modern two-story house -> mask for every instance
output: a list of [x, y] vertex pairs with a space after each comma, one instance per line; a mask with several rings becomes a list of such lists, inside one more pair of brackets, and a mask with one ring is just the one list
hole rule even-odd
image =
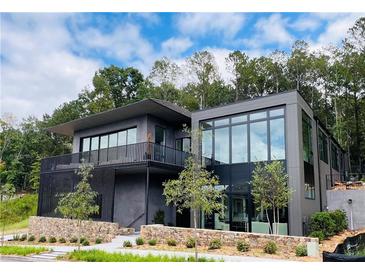
[[[153, 223], [157, 211], [164, 211], [166, 225], [190, 226], [190, 214], [188, 210], [179, 215], [173, 207], [165, 205], [162, 183], [169, 178], [175, 178], [184, 166], [184, 160], [191, 154], [197, 155], [207, 169], [212, 170], [219, 177], [220, 183], [219, 188], [225, 193], [222, 201], [225, 205], [225, 213], [208, 215], [201, 213], [201, 227], [213, 229], [258, 232], [267, 233], [271, 225], [265, 215], [257, 209], [251, 196], [251, 183], [252, 173], [257, 163], [278, 160], [283, 161], [289, 176], [289, 185], [293, 190], [292, 198], [287, 208], [280, 211], [280, 219], [279, 230], [280, 234], [304, 235], [309, 217], [312, 213], [326, 209], [326, 189], [332, 178], [346, 171], [347, 161], [346, 154], [314, 115], [312, 110], [296, 90], [198, 111], [192, 113], [171, 103], [154, 99], [148, 99], [122, 107], [52, 127], [49, 131], [59, 134], [73, 136], [73, 153], [44, 159], [41, 168], [41, 181], [39, 195], [38, 216], [55, 216], [54, 210], [57, 205], [56, 193], [72, 191], [77, 181], [75, 171], [83, 160], [94, 165], [94, 175], [90, 184], [99, 194], [97, 199], [101, 209], [99, 215], [93, 218], [98, 220], [117, 222], [122, 226], [139, 229], [140, 225]], [[184, 124], [202, 130], [201, 138], [193, 139], [183, 129]]]

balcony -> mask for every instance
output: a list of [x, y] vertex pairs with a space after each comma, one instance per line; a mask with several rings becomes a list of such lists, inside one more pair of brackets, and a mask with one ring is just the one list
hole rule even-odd
[[338, 173], [336, 174], [330, 174], [326, 175], [326, 182], [327, 190], [338, 190], [359, 189], [365, 189], [365, 173]]
[[90, 163], [94, 165], [94, 167], [140, 163], [151, 161], [167, 164], [180, 167], [183, 167], [186, 159], [190, 156], [190, 153], [178, 150], [165, 146], [149, 142], [139, 143], [91, 151], [56, 156], [43, 159], [41, 165], [41, 173], [71, 169], [75, 169], [79, 168], [81, 162]]

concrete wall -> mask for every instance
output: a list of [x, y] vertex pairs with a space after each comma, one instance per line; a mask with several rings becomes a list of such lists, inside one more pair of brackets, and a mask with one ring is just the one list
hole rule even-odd
[[[359, 229], [365, 227], [365, 215], [364, 211], [365, 207], [365, 190], [328, 190], [327, 195], [328, 209], [333, 210], [340, 209], [345, 211], [348, 218], [349, 224], [349, 229]], [[352, 199], [352, 205], [347, 204], [349, 199]], [[351, 228], [351, 222], [354, 225]]]

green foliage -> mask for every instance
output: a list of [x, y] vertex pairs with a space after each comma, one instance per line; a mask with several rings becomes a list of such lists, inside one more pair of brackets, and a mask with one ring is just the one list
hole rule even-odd
[[283, 162], [279, 161], [272, 161], [271, 163], [261, 164], [257, 164], [255, 168], [253, 173], [252, 188], [252, 194], [253, 198], [258, 210], [262, 209], [266, 211], [270, 209], [273, 210], [274, 223], [278, 223], [278, 219], [279, 217], [277, 213], [279, 209], [285, 208], [288, 204], [291, 197], [292, 191], [287, 185], [288, 181], [288, 176], [285, 172], [285, 168]]
[[[149, 254], [145, 256], [137, 255], [129, 253], [118, 253], [120, 252], [110, 253], [99, 250], [84, 250], [80, 251], [73, 251], [67, 254], [61, 259], [67, 259], [73, 261], [98, 262], [193, 262], [196, 260], [192, 257], [188, 257], [190, 258], [171, 256], [153, 255]], [[216, 260], [210, 259], [204, 258], [199, 258], [199, 262], [213, 262]]]
[[[22, 221], [22, 220], [26, 219], [30, 216], [32, 216], [36, 215], [38, 202], [38, 195], [34, 194], [27, 194], [25, 195], [18, 197], [20, 198], [16, 198], [9, 200], [8, 200], [2, 203], [4, 207], [6, 207], [9, 212], [11, 212], [11, 213], [12, 218], [7, 222], [10, 224]], [[1, 203], [0, 206], [1, 208]]]
[[85, 241], [88, 240], [84, 237], [80, 237], [80, 240], [79, 240], [81, 244]]
[[320, 239], [319, 240], [319, 242], [322, 242], [325, 238], [325, 233], [324, 235], [323, 231], [313, 231], [307, 236], [311, 237]]
[[300, 257], [305, 256], [307, 256], [307, 249], [306, 245], [302, 244], [300, 244], [296, 247], [295, 252], [296, 256]]
[[345, 212], [339, 210], [334, 211], [320, 212], [315, 213], [310, 217], [309, 224], [309, 231], [311, 235], [314, 232], [322, 232], [325, 239], [329, 239], [328, 238], [341, 232], [347, 228], [347, 218]]
[[20, 237], [20, 235], [19, 234], [15, 234], [14, 236], [13, 234], [13, 241], [19, 241]]
[[143, 238], [139, 237], [136, 239], [136, 244], [139, 245], [144, 245], [144, 241]]
[[348, 222], [346, 214], [343, 210], [336, 210], [334, 211], [329, 211], [329, 213], [332, 219], [336, 225], [334, 232], [336, 234], [337, 234], [347, 229], [348, 225]]
[[156, 211], [156, 212], [154, 216], [154, 219], [153, 220], [155, 224], [164, 224], [164, 222], [165, 214], [163, 210], [160, 210]]
[[214, 239], [210, 241], [209, 244], [208, 249], [212, 250], [215, 249], [220, 249], [222, 246], [221, 240], [219, 239]]
[[269, 241], [264, 247], [264, 252], [268, 254], [274, 254], [276, 253], [278, 249], [276, 243], [272, 241]]
[[249, 251], [250, 247], [250, 244], [248, 242], [244, 241], [238, 241], [236, 245], [237, 250], [241, 252], [245, 252]]
[[28, 238], [28, 242], [32, 242], [35, 241], [35, 236], [34, 235], [30, 235]]
[[70, 239], [70, 243], [77, 243], [78, 242], [78, 238], [77, 237], [73, 237]]
[[98, 238], [96, 238], [95, 243], [96, 244], [101, 244], [103, 242], [102, 239]]
[[131, 242], [127, 240], [128, 241], [124, 241], [123, 243], [123, 247], [128, 248], [128, 247], [132, 247], [132, 243]]
[[38, 241], [38, 242], [43, 243], [45, 243], [47, 240], [45, 236], [40, 236], [39, 240]]
[[166, 241], [168, 246], [176, 246], [177, 244], [176, 240], [174, 239], [167, 239], [167, 241]]
[[25, 256], [33, 254], [40, 254], [40, 253], [48, 251], [49, 249], [42, 247], [32, 247], [12, 246], [1, 246], [0, 249], [0, 254], [5, 255], [12, 255]]
[[23, 241], [27, 240], [27, 234], [22, 234], [20, 238], [19, 237], [19, 241]]
[[84, 246], [89, 246], [90, 245], [89, 241], [85, 239], [81, 244]]
[[49, 236], [48, 242], [51, 243], [56, 243], [57, 241], [57, 239], [55, 237], [51, 236], [50, 238]]
[[61, 238], [57, 241], [60, 243], [66, 243], [66, 239], [65, 238]]
[[193, 238], [189, 238], [187, 239], [185, 244], [187, 248], [194, 248], [195, 246], [195, 239]]
[[149, 241], [148, 239], [148, 244], [151, 246], [155, 246], [157, 244], [157, 240], [155, 239], [150, 239]]

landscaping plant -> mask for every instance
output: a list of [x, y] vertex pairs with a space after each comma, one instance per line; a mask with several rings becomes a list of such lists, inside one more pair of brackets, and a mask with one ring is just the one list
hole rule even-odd
[[272, 210], [273, 214], [273, 223], [275, 223], [274, 231], [269, 231], [279, 235], [280, 209], [286, 208], [291, 197], [292, 191], [288, 186], [288, 177], [283, 162], [279, 161], [272, 161], [271, 163], [261, 164], [257, 164], [253, 172], [252, 189], [252, 195], [258, 210], [264, 210], [268, 221], [270, 221], [268, 210]]
[[136, 239], [136, 244], [139, 245], [144, 245], [144, 241], [143, 238], [139, 237]]
[[78, 242], [78, 238], [74, 237], [73, 236], [70, 240], [70, 243], [77, 243]]
[[65, 238], [60, 238], [59, 241], [59, 243], [66, 243], [66, 242]]
[[303, 244], [299, 244], [296, 248], [295, 252], [296, 256], [300, 257], [305, 256], [307, 256], [307, 249], [306, 245]]
[[196, 241], [195, 240], [194, 238], [188, 238], [185, 244], [187, 248], [194, 248], [195, 246]]
[[28, 242], [32, 242], [35, 241], [35, 236], [34, 235], [30, 235], [28, 238]]
[[156, 211], [155, 216], [154, 214], [154, 218], [153, 220], [155, 224], [164, 224], [164, 221], [165, 215], [164, 211], [160, 209], [161, 210]]
[[321, 242], [325, 239], [325, 235], [324, 235], [323, 231], [314, 231], [310, 233], [309, 236], [309, 237], [318, 238], [319, 240], [319, 242]]
[[264, 247], [264, 252], [268, 254], [274, 254], [276, 253], [278, 249], [276, 243], [272, 241], [268, 242]]
[[[309, 224], [310, 237], [317, 237], [321, 240], [326, 239], [341, 232], [347, 228], [348, 224], [346, 215], [344, 211], [338, 210], [334, 210], [336, 211], [316, 212], [310, 217]], [[323, 238], [322, 236], [323, 233]]]
[[214, 249], [220, 249], [222, 245], [221, 240], [219, 239], [214, 239], [210, 241], [208, 248], [209, 249], [213, 250]]
[[[198, 260], [197, 237], [197, 228], [199, 220], [199, 216], [198, 212], [203, 212], [208, 215], [212, 214], [214, 212], [223, 212], [224, 206], [220, 201], [222, 200], [222, 191], [216, 188], [219, 183], [218, 178], [202, 167], [198, 159], [190, 157], [186, 160], [184, 170], [179, 173], [179, 178], [166, 181], [163, 184], [164, 189], [163, 194], [166, 198], [166, 205], [172, 204], [177, 208], [177, 212], [181, 213], [185, 209], [191, 209], [193, 213], [195, 257], [196, 262]], [[201, 135], [201, 131], [199, 131], [190, 133], [193, 135]]]
[[177, 244], [176, 240], [174, 239], [168, 239], [167, 241], [167, 245], [170, 246], [176, 246]]
[[22, 234], [20, 238], [19, 237], [19, 241], [23, 241], [27, 240], [27, 234]]
[[148, 241], [148, 244], [151, 246], [155, 246], [157, 244], [157, 240], [153, 239], [152, 239]]
[[5, 226], [8, 224], [12, 223], [17, 216], [15, 214], [11, 207], [7, 206], [5, 202], [10, 200], [14, 195], [15, 193], [15, 189], [13, 185], [9, 183], [7, 183], [3, 185], [0, 185], [0, 224], [2, 229], [1, 246], [5, 245], [4, 244], [5, 230]]
[[132, 247], [132, 243], [131, 242], [127, 240], [128, 241], [124, 241], [123, 243], [123, 247]]
[[245, 252], [249, 251], [250, 245], [248, 242], [244, 241], [238, 241], [236, 245], [237, 250], [241, 252]]
[[52, 236], [53, 237], [49, 237], [48, 242], [51, 243], [56, 243], [57, 241], [57, 239], [56, 238]]
[[39, 240], [38, 241], [38, 242], [43, 243], [45, 243], [47, 240], [45, 236], [40, 236]]
[[84, 246], [89, 246], [90, 244], [88, 240], [86, 238], [81, 244]]
[[102, 243], [102, 239], [98, 238], [96, 238], [95, 243], [96, 244], [101, 244]]
[[[77, 220], [78, 228], [78, 239], [82, 238], [81, 237], [81, 224], [83, 220], [87, 220], [90, 216], [99, 212], [99, 207], [96, 203], [97, 192], [93, 191], [88, 180], [92, 178], [92, 174], [93, 166], [89, 164], [85, 164], [83, 160], [81, 166], [80, 164], [80, 169], [75, 173], [80, 176], [80, 181], [77, 185], [74, 192], [63, 194], [58, 195], [60, 198], [56, 211], [60, 213], [64, 217], [73, 219]], [[78, 244], [78, 250], [80, 250], [81, 241], [79, 239]]]
[[32, 247], [14, 246], [1, 246], [0, 249], [0, 254], [3, 255], [11, 255], [26, 256], [32, 254], [38, 254], [49, 250], [49, 249], [42, 247]]

